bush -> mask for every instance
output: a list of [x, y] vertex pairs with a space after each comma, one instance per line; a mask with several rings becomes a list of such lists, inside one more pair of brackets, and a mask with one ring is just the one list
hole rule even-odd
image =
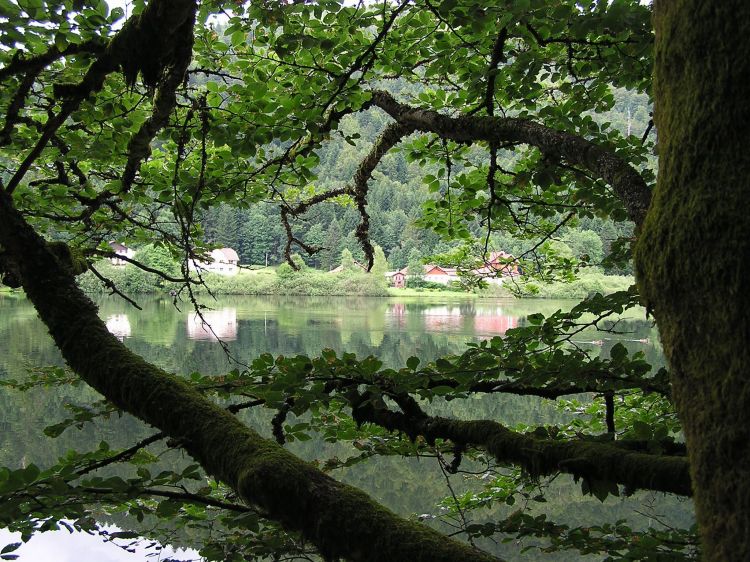
[[529, 296], [545, 298], [558, 298], [565, 299], [584, 298], [593, 293], [608, 294], [617, 291], [625, 290], [634, 283], [634, 278], [630, 276], [606, 275], [596, 268], [588, 268], [581, 271], [578, 278], [571, 282], [565, 282], [543, 283], [536, 280], [519, 284], [521, 296]]
[[407, 287], [412, 288], [430, 289], [454, 292], [466, 292], [466, 288], [456, 281], [446, 284], [429, 281], [425, 281], [423, 278], [417, 277], [409, 277], [407, 281]]
[[[117, 266], [112, 265], [107, 259], [94, 264], [97, 271], [106, 278], [112, 281], [119, 290], [125, 293], [169, 292], [170, 290], [178, 288], [178, 284], [168, 282], [159, 276], [142, 270], [133, 265]], [[77, 278], [78, 283], [83, 291], [91, 293], [100, 293], [109, 291], [104, 285], [92, 272], [88, 271]], [[167, 273], [173, 274], [173, 270]]]
[[[279, 267], [279, 274], [267, 270], [257, 273], [242, 272], [234, 276], [226, 276], [210, 273], [203, 274], [206, 287], [216, 294], [255, 295], [283, 295], [344, 296], [348, 295], [367, 296], [389, 296], [385, 279], [360, 271], [353, 271], [336, 274], [325, 273], [309, 269], [295, 271], [287, 265], [287, 270], [283, 265]], [[144, 272], [133, 265], [113, 266], [105, 260], [95, 266], [100, 273], [114, 282], [118, 289], [126, 293], [167, 292], [180, 287], [176, 284], [166, 282], [156, 275]], [[107, 292], [107, 289], [90, 271], [78, 277], [79, 286], [86, 292], [95, 293]], [[205, 287], [196, 287], [195, 291], [199, 293], [207, 291]]]

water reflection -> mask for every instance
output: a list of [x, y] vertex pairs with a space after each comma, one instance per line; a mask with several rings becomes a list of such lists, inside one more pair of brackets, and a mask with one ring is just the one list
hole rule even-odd
[[[326, 310], [305, 310], [294, 307], [290, 310], [291, 322], [296, 330], [331, 330], [342, 333], [344, 342], [349, 342], [352, 333], [362, 331], [375, 332], [381, 341], [385, 329], [400, 329], [430, 333], [442, 333], [480, 338], [504, 335], [506, 331], [519, 325], [519, 315], [510, 313], [499, 306], [469, 303], [430, 305], [399, 302], [392, 302], [382, 307], [375, 307], [363, 313], [358, 307], [330, 308]], [[235, 307], [225, 307], [220, 309], [203, 311], [201, 315], [195, 312], [190, 312], [185, 320], [187, 339], [197, 341], [236, 341], [238, 337], [238, 319], [255, 320], [259, 312]], [[161, 342], [161, 338], [156, 338], [143, 318], [136, 318], [133, 325], [127, 314], [118, 312], [108, 314], [105, 321], [108, 330], [122, 341], [132, 337]], [[269, 325], [269, 310], [263, 310], [263, 332], [267, 337]], [[149, 311], [151, 319], [162, 316], [165, 321], [171, 315], [169, 311], [160, 310], [158, 314]], [[282, 311], [270, 310], [274, 317]], [[278, 317], [270, 319], [271, 324], [278, 321]], [[158, 325], [157, 332], [167, 326]]]
[[106, 318], [106, 326], [108, 331], [122, 341], [126, 338], [131, 337], [131, 325], [128, 316], [125, 314], [112, 314]]
[[[376, 355], [386, 367], [401, 368], [410, 356], [418, 355], [425, 364], [441, 356], [463, 352], [467, 342], [504, 334], [507, 329], [525, 325], [524, 316], [537, 312], [548, 314], [573, 306], [575, 302], [551, 301], [464, 301], [448, 300], [312, 297], [224, 297], [209, 304], [215, 308], [203, 314], [210, 328], [190, 309], [175, 310], [171, 298], [138, 297], [142, 311], [136, 311], [121, 299], [109, 298], [98, 301], [100, 313], [112, 333], [124, 339], [129, 348], [168, 371], [180, 373], [224, 374], [233, 367], [216, 338], [231, 342], [229, 348], [237, 359], [248, 363], [263, 352], [288, 356], [299, 354], [317, 356], [324, 347], [363, 356]], [[32, 462], [41, 467], [49, 466], [70, 449], [86, 451], [104, 435], [113, 448], [126, 448], [152, 431], [129, 416], [115, 417], [50, 440], [40, 429], [70, 415], [61, 405], [68, 403], [85, 404], [101, 398], [88, 387], [68, 385], [19, 393], [0, 386], [0, 465], [15, 466]], [[363, 489], [401, 515], [429, 512], [447, 492], [443, 475], [436, 462], [431, 466], [422, 459], [377, 457], [337, 472], [337, 477]], [[22, 379], [27, 365], [61, 364], [61, 357], [27, 300], [0, 297], [0, 377]], [[550, 519], [561, 523], [580, 524], [628, 519], [633, 525], [645, 520], [635, 518], [633, 508], [642, 509], [643, 494], [624, 499], [610, 498], [603, 504], [591, 496], [581, 496], [580, 487], [569, 478], [559, 478], [541, 507]], [[511, 426], [521, 423], [539, 425], [559, 423], [563, 414], [555, 409], [553, 402], [527, 397], [493, 397], [431, 404], [436, 414], [467, 419], [494, 419]], [[618, 341], [633, 351], [645, 351], [647, 361], [658, 367], [663, 364], [655, 329], [642, 312], [634, 313], [618, 325], [623, 335], [588, 331], [576, 337], [582, 341], [599, 343], [591, 352], [605, 359]], [[97, 562], [113, 560], [92, 546], [83, 546], [65, 532], [50, 537], [50, 553], [24, 550], [21, 560], [51, 560]], [[357, 455], [356, 449], [315, 440], [289, 444], [291, 450], [308, 460]], [[671, 525], [688, 528], [692, 522], [690, 503], [659, 496], [650, 501]], [[270, 435], [270, 419], [261, 412], [248, 412], [246, 421], [265, 435]], [[537, 553], [521, 556], [514, 547], [497, 553], [516, 560], [535, 560]], [[184, 465], [163, 457], [164, 469], [181, 470]], [[554, 560], [580, 560], [579, 555], [551, 555]], [[125, 529], [132, 524], [124, 519], [112, 522]], [[0, 549], [7, 537], [0, 534]]]
[[446, 304], [427, 306], [423, 305], [415, 306], [400, 302], [390, 304], [385, 313], [386, 318], [391, 328], [405, 328], [410, 323], [418, 323], [418, 329], [425, 332], [462, 334], [480, 338], [504, 335], [506, 331], [519, 325], [519, 315], [507, 313], [502, 307], [489, 305], [485, 303], [477, 304], [472, 303]]
[[422, 312], [424, 319], [424, 325], [427, 331], [454, 331], [462, 328], [462, 314], [459, 306], [441, 306], [425, 308]]
[[206, 311], [202, 312], [202, 316], [195, 312], [188, 315], [187, 322], [187, 334], [189, 339], [194, 340], [216, 341], [220, 339], [226, 341], [233, 341], [237, 339], [237, 308], [224, 308], [219, 310]]
[[505, 313], [501, 307], [481, 309], [476, 311], [476, 315], [474, 319], [474, 329], [479, 336], [490, 336], [503, 335], [507, 330], [518, 327], [518, 317]]

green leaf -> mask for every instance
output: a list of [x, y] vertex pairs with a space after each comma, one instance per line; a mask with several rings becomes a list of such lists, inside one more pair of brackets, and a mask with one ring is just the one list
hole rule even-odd
[[156, 515], [163, 518], [169, 518], [177, 514], [181, 507], [181, 503], [176, 502], [172, 500], [164, 500], [159, 503], [156, 510]]
[[130, 531], [119, 531], [108, 534], [110, 539], [135, 539], [140, 536], [138, 533]]
[[633, 430], [637, 438], [647, 440], [651, 439], [653, 434], [651, 425], [642, 421], [636, 420], [633, 423]]
[[67, 48], [68, 44], [65, 34], [57, 33], [55, 36], [54, 42], [57, 49], [62, 52]]
[[23, 470], [23, 478], [26, 483], [33, 483], [37, 479], [41, 472], [39, 468], [34, 464], [30, 464]]
[[610, 351], [610, 356], [612, 360], [618, 363], [622, 362], [626, 358], [628, 354], [627, 348], [622, 344], [618, 342], [614, 345]]
[[453, 364], [444, 358], [440, 358], [436, 360], [436, 366], [439, 370], [444, 371], [453, 369]]
[[246, 36], [244, 32], [242, 31], [237, 31], [231, 35], [231, 42], [234, 47], [242, 45], [245, 41]]
[[545, 318], [543, 314], [539, 313], [535, 313], [527, 316], [526, 318], [529, 323], [533, 325], [539, 325], [543, 322]]

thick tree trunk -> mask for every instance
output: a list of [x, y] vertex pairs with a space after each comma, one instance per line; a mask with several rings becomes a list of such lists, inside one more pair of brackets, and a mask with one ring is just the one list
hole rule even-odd
[[673, 372], [673, 394], [685, 432], [690, 458], [697, 514], [708, 560], [750, 560], [750, 327], [750, 34], [750, 3], [744, 0], [714, 2], [694, 0], [661, 0], [656, 2], [655, 119], [658, 130], [660, 160], [658, 186], [636, 250], [636, 265], [642, 294], [659, 322], [660, 331]]

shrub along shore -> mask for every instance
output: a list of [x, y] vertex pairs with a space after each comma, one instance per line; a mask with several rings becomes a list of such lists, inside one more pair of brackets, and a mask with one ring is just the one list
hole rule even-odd
[[[285, 264], [277, 268], [243, 269], [235, 276], [224, 276], [208, 272], [202, 276], [207, 287], [195, 286], [198, 293], [208, 290], [217, 295], [371, 296], [375, 297], [404, 296], [424, 297], [439, 296], [494, 298], [524, 297], [547, 298], [581, 298], [596, 292], [605, 294], [628, 288], [634, 281], [631, 276], [605, 275], [593, 268], [583, 272], [578, 279], [570, 282], [542, 283], [535, 281], [508, 283], [507, 287], [490, 286], [484, 289], [468, 292], [431, 283], [399, 289], [389, 287], [386, 277], [364, 272], [360, 269], [330, 273], [307, 268], [295, 271]], [[116, 285], [120, 291], [131, 294], [168, 292], [179, 288], [178, 284], [168, 282], [156, 275], [142, 271], [134, 266], [113, 266], [107, 261], [96, 265], [97, 271]], [[103, 293], [109, 290], [91, 272], [79, 276], [79, 283], [83, 290], [90, 293]], [[172, 275], [179, 275], [178, 271], [172, 271]]]
[[[347, 295], [362, 296], [389, 296], [387, 280], [361, 271], [346, 271], [335, 274], [308, 269], [297, 271], [283, 265], [277, 268], [267, 268], [255, 270], [241, 270], [239, 274], [231, 276], [225, 276], [213, 273], [205, 273], [202, 277], [206, 287], [197, 285], [194, 290], [199, 293], [208, 290], [215, 294], [240, 295], [299, 295], [322, 296]], [[114, 266], [105, 261], [95, 266], [100, 274], [114, 283], [121, 292], [132, 294], [158, 292], [166, 292], [179, 289], [179, 284], [166, 281], [157, 275], [145, 272], [132, 265]], [[79, 277], [79, 284], [84, 291], [91, 293], [109, 292], [106, 286], [89, 271]], [[170, 274], [178, 276], [179, 271], [169, 271]]]

